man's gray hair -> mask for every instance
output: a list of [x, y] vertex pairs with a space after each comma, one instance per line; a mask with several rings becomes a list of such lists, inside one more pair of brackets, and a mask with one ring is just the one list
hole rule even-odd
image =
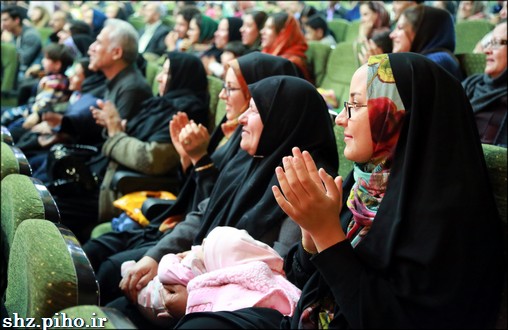
[[110, 18], [105, 21], [104, 28], [109, 28], [109, 40], [110, 44], [108, 50], [110, 50], [114, 47], [118, 47], [123, 50], [123, 54], [122, 59], [126, 62], [130, 64], [135, 62], [137, 58], [138, 54], [138, 33], [133, 26], [129, 23], [125, 21], [118, 19]]

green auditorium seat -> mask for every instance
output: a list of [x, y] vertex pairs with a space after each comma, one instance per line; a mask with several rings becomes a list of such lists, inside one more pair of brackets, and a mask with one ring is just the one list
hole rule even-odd
[[457, 22], [455, 25], [456, 43], [455, 52], [456, 54], [465, 53], [472, 53], [477, 43], [488, 33], [494, 28], [494, 24], [493, 24], [487, 20], [467, 20], [465, 21]]
[[459, 61], [460, 67], [465, 77], [476, 74], [483, 73], [485, 69], [486, 63], [486, 55], [483, 53], [464, 53], [460, 54], [456, 54], [456, 56]]
[[34, 318], [36, 324], [41, 324], [41, 318], [52, 318], [58, 312], [69, 307], [79, 305], [99, 305], [99, 288], [91, 264], [73, 233], [65, 226], [41, 219], [29, 219], [21, 223], [14, 237], [8, 269], [8, 283], [6, 293], [5, 307], [8, 314], [18, 313], [18, 318]]
[[223, 82], [221, 79], [211, 75], [208, 75], [208, 89], [210, 97], [209, 110], [209, 124], [208, 131], [211, 133], [215, 127], [215, 121], [218, 103], [219, 101], [219, 95], [223, 87]]
[[0, 156], [1, 160], [1, 179], [3, 180], [7, 175], [12, 174], [21, 174], [31, 176], [32, 172], [30, 165], [27, 160], [23, 152], [18, 148], [14, 146], [8, 144], [4, 142], [1, 142], [1, 152]]
[[507, 148], [486, 144], [482, 144], [483, 151], [488, 170], [489, 176], [499, 212], [505, 226], [507, 225], [507, 192], [508, 188], [507, 169]]
[[44, 219], [56, 222], [60, 222], [60, 216], [59, 211], [53, 198], [42, 182], [37, 179], [20, 174], [10, 174], [4, 178], [1, 182], [1, 233], [3, 256], [3, 260], [9, 260], [9, 255], [13, 239], [16, 231], [20, 224], [27, 219]]
[[352, 76], [359, 66], [357, 55], [352, 42], [343, 42], [336, 45], [335, 49], [331, 51], [327, 61], [326, 72], [322, 82], [318, 87], [334, 90], [340, 108], [343, 102], [349, 99], [349, 88]]
[[350, 24], [350, 22], [344, 19], [336, 18], [338, 19], [332, 19], [334, 20], [328, 22], [328, 27], [333, 33], [335, 37], [335, 39], [337, 43], [345, 41], [347, 31], [348, 31]]
[[309, 41], [308, 44], [308, 48], [306, 52], [308, 66], [315, 80], [315, 85], [320, 86], [326, 73], [326, 67], [329, 55], [332, 49], [330, 46], [321, 43], [316, 41]]
[[[84, 321], [83, 326], [85, 328], [93, 328], [99, 326], [99, 319], [106, 320], [106, 321], [100, 325], [103, 325], [102, 329], [137, 329], [135, 325], [130, 321], [128, 317], [116, 309], [108, 307], [102, 307], [95, 305], [80, 305], [67, 308], [58, 313], [58, 328], [56, 321], [52, 329], [75, 329], [76, 327], [69, 324], [69, 321], [64, 319], [64, 317], [72, 320], [81, 319]], [[65, 320], [68, 323], [64, 323]]]
[[350, 23], [347, 30], [345, 34], [344, 41], [347, 42], [351, 42], [355, 41], [358, 37], [359, 34], [360, 20], [355, 20], [357, 21], [350, 22]]
[[338, 173], [344, 180], [353, 168], [353, 162], [345, 157], [344, 154], [345, 143], [344, 140], [344, 129], [342, 126], [334, 125], [334, 132], [336, 140], [338, 154], [339, 156], [339, 166]]
[[1, 63], [2, 67], [1, 88], [1, 103], [2, 107], [13, 106], [17, 106], [17, 92], [15, 91], [18, 71], [18, 60], [17, 53], [15, 45], [10, 43], [2, 42], [1, 45]]

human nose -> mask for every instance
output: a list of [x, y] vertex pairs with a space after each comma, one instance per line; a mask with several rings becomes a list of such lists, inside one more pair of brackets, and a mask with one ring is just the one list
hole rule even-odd
[[336, 125], [345, 127], [347, 124], [348, 119], [347, 117], [345, 108], [343, 108], [338, 114], [335, 118], [335, 121]]

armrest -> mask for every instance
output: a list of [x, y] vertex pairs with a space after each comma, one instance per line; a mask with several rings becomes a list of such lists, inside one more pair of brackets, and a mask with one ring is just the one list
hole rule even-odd
[[129, 170], [117, 170], [114, 175], [111, 182], [110, 188], [115, 191], [124, 194], [137, 191], [168, 191], [176, 195], [178, 194], [181, 182], [179, 178], [175, 176], [154, 176], [143, 174]]
[[141, 209], [142, 214], [150, 221], [173, 205], [175, 204], [176, 200], [170, 200], [155, 198], [147, 198], [143, 203]]

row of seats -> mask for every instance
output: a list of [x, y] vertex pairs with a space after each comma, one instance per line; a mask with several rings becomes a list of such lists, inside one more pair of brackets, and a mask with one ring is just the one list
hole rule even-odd
[[22, 152], [11, 144], [12, 140], [6, 129], [2, 128], [1, 157], [1, 225], [2, 259], [1, 265], [0, 292], [8, 319], [3, 319], [3, 324], [21, 328], [25, 327], [27, 318], [33, 318], [40, 328], [43, 322], [48, 327], [62, 325], [66, 328], [71, 328], [80, 324], [63, 323], [81, 318], [86, 326], [97, 326], [97, 318], [108, 319], [107, 328], [124, 329], [135, 328], [131, 321], [115, 309], [100, 307], [100, 290], [90, 263], [75, 235], [65, 226], [59, 223], [60, 217], [57, 205], [47, 188], [38, 180], [31, 177], [31, 171]]

